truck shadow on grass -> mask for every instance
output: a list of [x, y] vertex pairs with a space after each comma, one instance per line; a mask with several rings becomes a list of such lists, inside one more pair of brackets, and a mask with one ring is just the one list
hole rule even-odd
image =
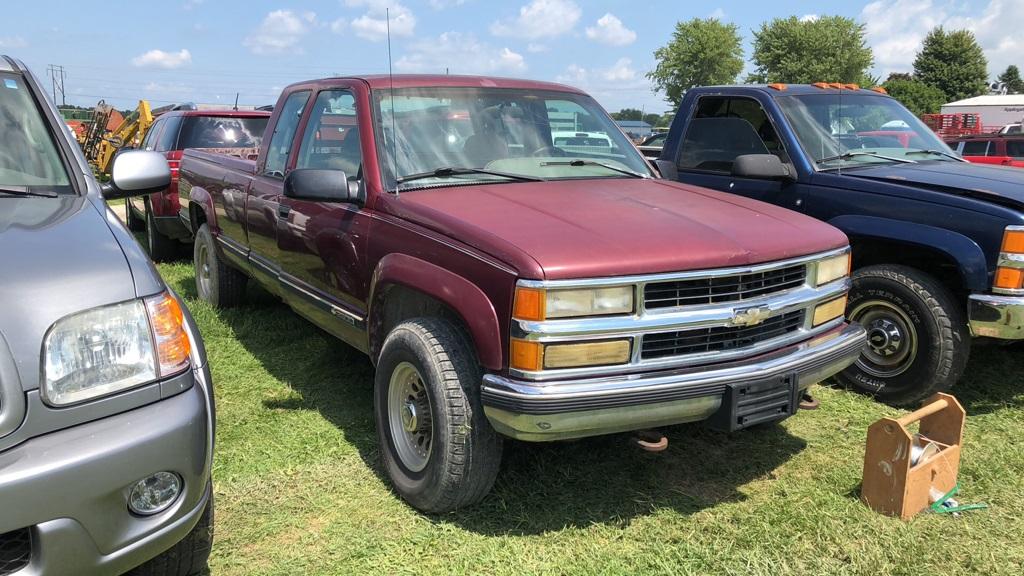
[[[730, 435], [713, 432], [698, 425], [683, 425], [664, 429], [671, 443], [665, 452], [651, 455], [633, 446], [625, 434], [549, 444], [506, 442], [502, 469], [492, 493], [479, 505], [449, 514], [430, 517], [435, 521], [452, 523], [481, 534], [534, 534], [597, 523], [627, 526], [633, 519], [667, 509], [688, 515], [720, 503], [745, 499], [738, 487], [766, 476], [805, 447], [805, 442], [776, 425]], [[250, 287], [249, 299], [255, 306], [217, 312], [239, 341], [275, 379], [292, 387], [298, 394], [261, 400], [264, 407], [271, 410], [315, 410], [340, 430], [385, 485], [389, 484], [381, 466], [372, 411], [373, 368], [366, 357], [313, 327], [270, 296]], [[191, 277], [176, 288], [194, 298]]]

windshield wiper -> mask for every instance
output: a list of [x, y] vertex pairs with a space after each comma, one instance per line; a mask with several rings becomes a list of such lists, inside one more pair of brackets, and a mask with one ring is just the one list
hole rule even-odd
[[550, 161], [540, 163], [540, 166], [570, 166], [574, 167], [589, 166], [598, 166], [623, 174], [638, 178], [648, 178], [648, 176], [628, 169], [620, 168], [610, 164], [589, 160], [576, 159], [569, 161]]
[[542, 178], [498, 171], [484, 169], [461, 167], [442, 167], [432, 171], [412, 174], [400, 177], [396, 179], [396, 183], [400, 184], [412, 181], [433, 178], [445, 178], [462, 175], [478, 174], [489, 175], [520, 181], [528, 181], [537, 182], [546, 180]]
[[853, 150], [837, 155], [823, 158], [816, 161], [818, 164], [825, 162], [848, 159], [860, 156], [866, 156], [884, 159], [900, 163], [916, 163], [916, 161], [904, 158], [900, 158], [881, 154], [873, 151]]
[[0, 186], [0, 194], [7, 194], [12, 196], [29, 197], [36, 197], [55, 198], [59, 196], [51, 192], [39, 192], [30, 190], [28, 187], [20, 186]]
[[947, 157], [960, 162], [968, 162], [960, 157], [940, 150], [928, 149], [910, 149], [903, 152], [906, 154], [926, 154], [939, 155]]

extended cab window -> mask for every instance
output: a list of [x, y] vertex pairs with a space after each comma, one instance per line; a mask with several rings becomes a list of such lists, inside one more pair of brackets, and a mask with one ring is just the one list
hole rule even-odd
[[305, 168], [341, 170], [350, 178], [361, 178], [361, 152], [354, 97], [351, 92], [338, 90], [321, 91], [314, 103], [299, 149], [296, 168]]
[[987, 154], [987, 150], [989, 145], [989, 141], [978, 140], [974, 141], [967, 141], [963, 143], [962, 155], [967, 156], [983, 156]]
[[19, 75], [0, 73], [0, 134], [4, 138], [0, 145], [0, 189], [25, 190], [33, 192], [72, 193], [70, 181], [65, 167], [49, 129], [27, 86]]
[[766, 113], [755, 99], [748, 98], [726, 97], [704, 97], [699, 100], [694, 114], [687, 127], [677, 164], [680, 169], [702, 170], [729, 173], [737, 156], [751, 154], [776, 154], [784, 163], [788, 161], [784, 148]]
[[267, 153], [263, 174], [283, 178], [289, 155], [303, 110], [310, 95], [309, 91], [291, 93], [285, 101], [275, 127]]

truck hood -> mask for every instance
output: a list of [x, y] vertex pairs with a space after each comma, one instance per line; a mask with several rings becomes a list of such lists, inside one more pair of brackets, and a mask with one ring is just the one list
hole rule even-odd
[[992, 165], [943, 161], [934, 161], [912, 164], [893, 164], [853, 169], [843, 172], [844, 176], [888, 181], [897, 184], [926, 188], [932, 190], [981, 197], [997, 202], [1019, 208], [1024, 207], [1024, 169]]
[[[655, 273], [727, 267], [785, 259], [845, 246], [847, 237], [830, 226], [789, 210], [741, 197], [662, 180], [616, 178], [446, 187], [405, 192], [395, 204], [404, 217], [482, 250], [519, 268], [520, 275], [550, 279], [580, 278]], [[536, 263], [532, 270], [503, 256], [516, 250]]]
[[135, 286], [126, 258], [102, 214], [85, 196], [71, 196], [56, 198], [20, 198], [1, 196], [0, 203], [0, 268], [4, 273], [0, 286], [0, 332], [8, 342], [15, 359], [23, 388], [27, 390], [38, 386], [42, 342], [47, 329], [60, 318], [85, 309], [135, 298]]

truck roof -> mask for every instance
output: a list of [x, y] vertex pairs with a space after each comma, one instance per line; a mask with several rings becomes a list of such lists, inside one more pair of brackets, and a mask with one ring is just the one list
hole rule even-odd
[[773, 88], [773, 85], [757, 84], [738, 85], [705, 86], [692, 89], [691, 91], [714, 93], [720, 91], [755, 91], [767, 94], [772, 97], [815, 94], [837, 94], [841, 92], [845, 94], [853, 93], [876, 96], [886, 96], [888, 95], [865, 88], [852, 89], [848, 88], [839, 89], [831, 86], [825, 88], [809, 84], [778, 84], [785, 87], [781, 89]]
[[386, 74], [376, 74], [372, 75], [363, 75], [341, 76], [300, 82], [288, 87], [303, 85], [316, 84], [329, 84], [334, 81], [346, 79], [354, 79], [364, 81], [372, 89], [405, 88], [452, 87], [508, 88], [513, 89], [543, 90], [567, 92], [583, 94], [584, 92], [576, 88], [558, 83], [487, 76], [424, 74], [397, 74], [392, 77]]

